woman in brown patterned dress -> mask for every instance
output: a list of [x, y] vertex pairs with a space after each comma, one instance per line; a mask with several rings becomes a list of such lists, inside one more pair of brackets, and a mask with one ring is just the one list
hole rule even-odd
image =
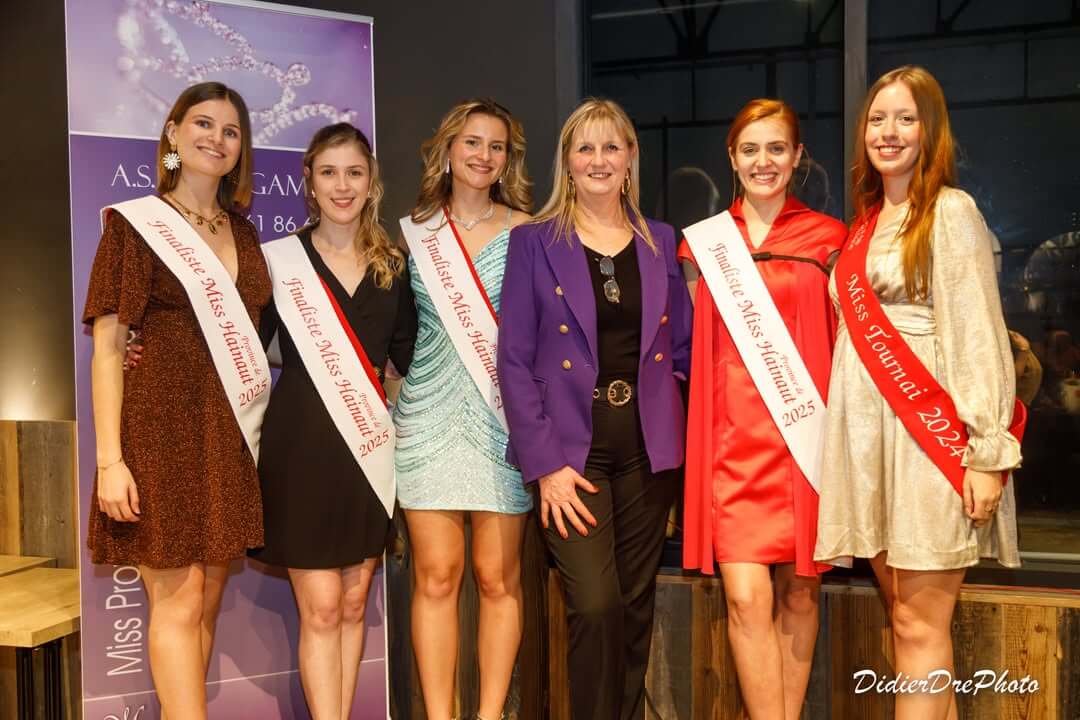
[[[228, 562], [263, 542], [260, 493], [255, 464], [230, 405], [184, 286], [122, 215], [111, 212], [93, 266], [83, 320], [93, 325], [92, 385], [97, 454], [96, 498], [99, 512], [91, 513], [88, 542], [94, 563], [136, 565], [144, 581], [150, 608], [149, 637], [150, 665], [161, 705], [170, 720], [206, 720], [205, 678]], [[272, 296], [270, 282], [255, 228], [238, 211], [250, 201], [252, 189], [252, 150], [249, 115], [241, 96], [221, 83], [194, 84], [180, 95], [168, 116], [158, 145], [158, 195], [184, 217], [224, 264], [254, 325]], [[122, 372], [128, 329], [138, 327], [146, 346], [137, 368]]]

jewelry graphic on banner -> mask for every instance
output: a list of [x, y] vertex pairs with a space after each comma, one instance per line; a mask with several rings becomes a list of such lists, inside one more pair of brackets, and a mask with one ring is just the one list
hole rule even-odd
[[[310, 67], [297, 61], [284, 70], [271, 61], [259, 59], [259, 54], [244, 34], [215, 17], [208, 2], [197, 0], [189, 3], [131, 0], [128, 10], [120, 16], [115, 30], [124, 52], [116, 62], [122, 75], [146, 101], [154, 115], [164, 116], [170, 107], [170, 100], [162, 97], [147, 86], [146, 74], [160, 72], [182, 79], [189, 84], [211, 79], [225, 72], [244, 72], [263, 76], [275, 82], [281, 90], [280, 98], [270, 107], [250, 109], [254, 133], [253, 144], [264, 145], [274, 136], [295, 124], [311, 118], [322, 117], [327, 123], [356, 122], [356, 111], [340, 109], [329, 103], [312, 101], [293, 108], [297, 95], [295, 88], [307, 85], [313, 80]], [[185, 45], [168, 16], [204, 28], [234, 49], [232, 55], [211, 57], [200, 63], [193, 62]], [[165, 52], [165, 57], [156, 55], [147, 47], [149, 38], [155, 38]]]

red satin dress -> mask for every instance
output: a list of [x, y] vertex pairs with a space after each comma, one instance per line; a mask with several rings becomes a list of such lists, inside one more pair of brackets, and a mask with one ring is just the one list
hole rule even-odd
[[[684, 566], [712, 575], [716, 562], [795, 563], [797, 575], [814, 576], [828, 568], [813, 561], [817, 522], [818, 498], [795, 462], [751, 378], [702, 278], [696, 286], [686, 464], [683, 557]], [[828, 291], [828, 275], [812, 263], [773, 258], [755, 263], [823, 399], [827, 394], [837, 319]], [[824, 266], [846, 240], [847, 228], [842, 222], [813, 211], [791, 196], [758, 249], [751, 246], [740, 199], [729, 209], [751, 252], [811, 258]], [[679, 258], [694, 261], [688, 243], [681, 243]]]

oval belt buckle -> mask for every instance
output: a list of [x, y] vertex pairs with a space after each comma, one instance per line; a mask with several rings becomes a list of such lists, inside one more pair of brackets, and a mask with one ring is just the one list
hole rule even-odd
[[[606, 397], [609, 404], [614, 407], [620, 407], [626, 405], [632, 397], [632, 386], [628, 383], [622, 380], [615, 380], [610, 383], [607, 389]], [[621, 393], [622, 397], [618, 397]]]

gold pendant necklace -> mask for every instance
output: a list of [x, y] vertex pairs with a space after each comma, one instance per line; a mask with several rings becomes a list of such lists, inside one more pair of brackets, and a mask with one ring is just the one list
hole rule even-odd
[[177, 206], [186, 217], [189, 222], [194, 225], [201, 226], [205, 224], [211, 234], [217, 235], [217, 226], [228, 221], [228, 213], [223, 209], [211, 218], [207, 218], [186, 207], [171, 192], [167, 196], [169, 200]]

